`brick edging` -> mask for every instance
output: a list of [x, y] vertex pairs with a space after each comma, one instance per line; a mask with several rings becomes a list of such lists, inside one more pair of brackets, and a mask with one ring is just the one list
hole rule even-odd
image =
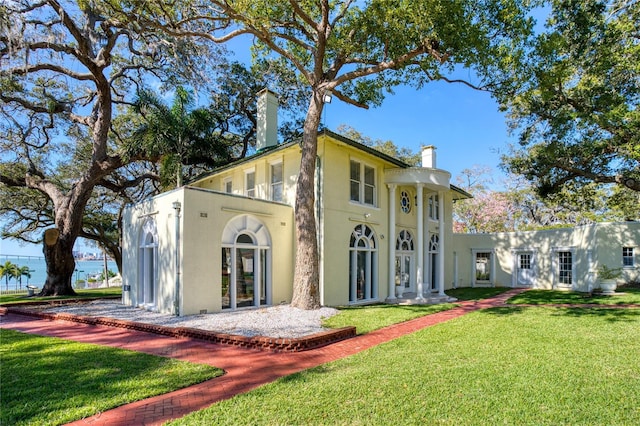
[[43, 319], [68, 321], [92, 325], [98, 325], [146, 332], [173, 337], [186, 337], [210, 342], [239, 347], [274, 352], [299, 352], [314, 349], [356, 336], [356, 328], [352, 326], [322, 332], [299, 338], [288, 338], [260, 336], [248, 337], [186, 327], [168, 327], [159, 325], [136, 322], [105, 317], [97, 317], [76, 315], [67, 313], [54, 313], [42, 312], [16, 307], [0, 307], [0, 314], [12, 313], [19, 315], [35, 317]]

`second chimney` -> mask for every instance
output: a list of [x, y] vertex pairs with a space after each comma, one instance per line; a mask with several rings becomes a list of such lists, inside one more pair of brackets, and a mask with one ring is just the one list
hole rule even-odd
[[256, 150], [259, 152], [270, 147], [277, 145], [277, 124], [278, 102], [277, 95], [266, 88], [257, 93], [257, 131]]
[[427, 168], [436, 168], [436, 146], [430, 145], [423, 148], [422, 153], [422, 167]]

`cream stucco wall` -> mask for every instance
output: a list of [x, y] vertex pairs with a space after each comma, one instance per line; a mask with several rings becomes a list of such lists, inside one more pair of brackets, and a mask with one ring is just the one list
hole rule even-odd
[[[393, 203], [396, 213], [396, 235], [389, 236], [389, 191], [385, 181], [387, 172], [395, 172], [399, 167], [379, 157], [356, 148], [352, 145], [321, 136], [319, 143], [321, 203], [323, 207], [320, 212], [322, 265], [323, 291], [323, 303], [329, 305], [337, 305], [349, 303], [349, 248], [351, 235], [357, 225], [363, 224], [374, 230], [377, 246], [377, 267], [375, 271], [377, 280], [377, 296], [375, 300], [384, 301], [389, 295], [389, 244], [394, 242], [402, 229], [409, 230], [413, 237], [417, 252], [417, 219], [415, 199], [417, 193], [415, 185], [398, 185]], [[354, 160], [376, 169], [376, 203], [372, 206], [350, 201], [350, 160]], [[444, 239], [444, 245], [451, 235], [451, 208], [453, 197], [448, 188], [438, 187], [431, 181], [423, 190], [424, 218], [424, 258], [428, 256], [429, 234], [439, 234], [439, 221], [428, 219], [427, 206], [428, 197], [436, 194], [438, 189], [444, 191]], [[412, 208], [408, 214], [400, 211], [400, 195], [403, 190], [409, 192], [412, 202]], [[449, 176], [446, 172], [436, 170], [438, 177]], [[416, 172], [426, 172], [418, 168]]]
[[175, 210], [172, 206], [173, 202], [184, 203], [184, 192], [180, 190], [174, 190], [159, 195], [153, 198], [126, 208], [123, 213], [123, 304], [137, 306], [143, 302], [138, 300], [139, 264], [139, 248], [142, 229], [146, 221], [154, 221], [157, 229], [157, 262], [155, 270], [157, 282], [167, 284], [158, 287], [156, 301], [155, 310], [169, 313], [173, 312], [176, 269], [175, 256], [176, 251], [175, 226]]
[[[321, 168], [320, 177], [321, 199], [322, 207], [319, 220], [321, 231], [320, 241], [322, 256], [321, 263], [323, 287], [323, 303], [327, 305], [343, 305], [349, 302], [349, 250], [351, 235], [357, 225], [364, 224], [374, 231], [377, 247], [377, 257], [378, 299], [383, 300], [387, 296], [386, 283], [388, 256], [386, 234], [388, 219], [388, 193], [383, 184], [383, 169], [390, 166], [380, 159], [358, 150], [347, 144], [331, 140], [323, 136], [319, 140], [318, 153]], [[350, 162], [351, 158], [376, 169], [376, 202], [374, 207], [350, 201]]]
[[275, 163], [283, 163], [283, 202], [293, 206], [295, 201], [295, 192], [301, 154], [298, 145], [294, 144], [287, 149], [277, 150], [259, 155], [233, 167], [227, 167], [211, 174], [190, 184], [191, 186], [225, 192], [225, 182], [230, 180], [232, 184], [232, 193], [236, 195], [246, 195], [245, 186], [245, 177], [248, 171], [255, 171], [255, 198], [267, 200], [272, 199], [270, 184], [271, 170], [271, 165]]
[[[160, 312], [173, 313], [176, 273], [176, 249], [175, 210], [172, 203], [176, 201], [181, 203], [179, 265], [180, 315], [198, 314], [203, 311], [216, 312], [221, 310], [221, 244], [223, 231], [228, 223], [239, 216], [250, 215], [267, 228], [271, 241], [271, 264], [272, 304], [291, 300], [293, 261], [293, 215], [291, 207], [283, 204], [234, 196], [197, 188], [183, 187], [126, 209], [124, 225], [128, 231], [124, 247], [137, 247], [135, 236], [146, 219], [150, 217], [156, 220], [158, 227], [158, 249], [157, 278], [159, 293], [155, 309]], [[123, 292], [124, 304], [138, 305], [137, 294], [138, 271], [137, 250], [128, 248], [123, 259], [123, 285], [130, 285], [133, 291]]]
[[[476, 285], [473, 275], [474, 251], [491, 251], [495, 257], [495, 273], [491, 285], [507, 287], [514, 285], [515, 255], [519, 252], [531, 252], [535, 258], [533, 287], [541, 289], [563, 288], [558, 282], [557, 264], [556, 260], [558, 251], [568, 251], [572, 252], [573, 268], [573, 284], [571, 289], [585, 292], [598, 287], [596, 270], [599, 265], [604, 264], [616, 268], [622, 267], [622, 247], [635, 247], [634, 251], [637, 255], [640, 239], [640, 223], [633, 222], [605, 223], [567, 228], [538, 231], [486, 234], [453, 234], [451, 257], [457, 259], [457, 275], [455, 263], [451, 265], [451, 276], [457, 276], [457, 283], [452, 279], [447, 281], [452, 286], [463, 287]], [[624, 268], [622, 280], [627, 281], [639, 278], [638, 257], [634, 267]]]
[[[598, 265], [604, 264], [612, 268], [622, 267], [622, 275], [619, 280], [624, 282], [633, 281], [640, 281], [640, 222], [625, 222], [621, 223], [613, 223], [599, 224], [596, 231], [597, 255], [595, 259]], [[634, 257], [634, 266], [623, 267], [622, 251], [621, 247], [629, 247], [633, 249]]]

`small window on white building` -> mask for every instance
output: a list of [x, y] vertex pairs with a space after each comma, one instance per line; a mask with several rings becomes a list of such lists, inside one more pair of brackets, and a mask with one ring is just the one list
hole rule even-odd
[[558, 284], [566, 286], [571, 286], [573, 282], [572, 276], [573, 268], [572, 251], [559, 251], [557, 255], [558, 257]]
[[232, 179], [230, 178], [228, 178], [224, 180], [223, 185], [223, 189], [225, 193], [227, 193], [231, 194], [233, 189], [232, 183]]
[[158, 236], [156, 223], [154, 219], [148, 218], [143, 224], [140, 230], [139, 238], [138, 259], [138, 274], [136, 282], [137, 288], [137, 304], [148, 308], [155, 307], [157, 301], [158, 289], [158, 281], [157, 277], [158, 273]]
[[631, 267], [635, 266], [634, 257], [634, 248], [632, 247], [623, 247], [622, 249], [623, 267]]
[[245, 171], [245, 195], [251, 197], [255, 197], [255, 170]]
[[282, 162], [271, 164], [271, 199], [274, 201], [283, 201], [283, 166]]
[[491, 252], [477, 252], [475, 259], [475, 276], [476, 282], [491, 282]]
[[364, 201], [365, 204], [374, 205], [375, 203], [375, 168], [364, 165]]
[[375, 168], [366, 165], [354, 160], [350, 160], [350, 200], [356, 202], [371, 205], [376, 205], [376, 185]]

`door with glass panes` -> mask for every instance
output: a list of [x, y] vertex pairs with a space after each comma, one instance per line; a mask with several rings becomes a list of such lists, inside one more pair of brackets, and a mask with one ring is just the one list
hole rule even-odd
[[533, 287], [535, 277], [534, 270], [534, 257], [533, 252], [518, 252], [516, 255], [516, 287]]
[[403, 293], [408, 293], [415, 292], [415, 287], [413, 278], [414, 274], [413, 260], [414, 258], [413, 254], [398, 254], [396, 257], [395, 267], [396, 271], [396, 285], [401, 287]]

